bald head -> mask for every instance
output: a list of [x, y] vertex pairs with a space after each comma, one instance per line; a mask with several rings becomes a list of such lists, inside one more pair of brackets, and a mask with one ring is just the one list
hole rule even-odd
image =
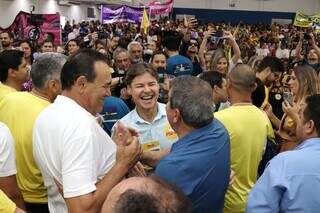
[[228, 75], [228, 83], [232, 88], [238, 92], [243, 93], [250, 93], [250, 94], [255, 90], [256, 86], [256, 76], [253, 70], [250, 66], [243, 64], [238, 64]]
[[164, 208], [168, 213], [191, 212], [191, 208], [190, 204], [188, 200], [183, 194], [180, 190], [168, 183], [160, 177], [153, 176], [151, 177], [135, 177], [124, 180], [114, 187], [110, 192], [103, 206], [102, 211], [104, 213], [121, 213], [150, 212], [151, 209], [153, 213], [154, 212], [163, 212]]

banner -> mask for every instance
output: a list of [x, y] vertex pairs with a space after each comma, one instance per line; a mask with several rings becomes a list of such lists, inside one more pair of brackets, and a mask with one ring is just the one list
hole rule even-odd
[[13, 23], [9, 27], [5, 28], [0, 28], [0, 32], [11, 32], [14, 36], [14, 42], [16, 43], [23, 40], [29, 40], [36, 41], [39, 43], [43, 42], [46, 38], [52, 39], [55, 45], [61, 45], [61, 37], [60, 18], [60, 14], [32, 14], [20, 11], [15, 18]]
[[149, 14], [154, 15], [159, 15], [168, 14], [172, 12], [173, 8], [174, 1], [172, 0], [168, 0], [168, 1], [164, 3], [160, 3], [160, 2], [156, 0], [148, 4], [149, 10]]
[[306, 27], [311, 27], [312, 25], [312, 21], [310, 17], [311, 16], [306, 15], [301, 12], [296, 12], [296, 14], [294, 22], [294, 26], [303, 27], [308, 28]]
[[118, 22], [141, 23], [143, 12], [143, 8], [138, 8], [132, 7], [125, 5], [120, 7], [116, 9], [111, 9], [103, 5], [101, 11], [101, 22], [102, 24], [106, 24]]

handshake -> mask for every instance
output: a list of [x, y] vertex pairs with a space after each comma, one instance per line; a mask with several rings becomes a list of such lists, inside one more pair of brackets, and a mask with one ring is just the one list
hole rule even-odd
[[114, 142], [115, 142], [117, 146], [116, 159], [116, 163], [120, 166], [125, 170], [130, 171], [130, 173], [136, 176], [146, 176], [146, 174], [143, 167], [141, 163], [138, 162], [143, 152], [143, 151], [140, 144], [138, 139], [138, 135], [137, 131], [131, 128], [128, 128], [124, 126], [121, 122], [118, 122], [113, 133], [112, 138]]

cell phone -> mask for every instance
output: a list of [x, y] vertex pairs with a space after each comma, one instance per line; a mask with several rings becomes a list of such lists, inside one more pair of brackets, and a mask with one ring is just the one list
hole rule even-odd
[[223, 31], [221, 30], [219, 30], [211, 34], [213, 37], [219, 38], [223, 37]]
[[293, 105], [293, 93], [291, 92], [283, 92], [283, 99], [288, 102], [292, 107]]
[[166, 74], [165, 68], [161, 67], [158, 67], [157, 72], [158, 70], [159, 82], [160, 83], [164, 83], [164, 78], [165, 72]]

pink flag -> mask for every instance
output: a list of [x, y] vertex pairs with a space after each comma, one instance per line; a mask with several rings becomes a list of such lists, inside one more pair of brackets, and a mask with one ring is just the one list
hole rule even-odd
[[151, 2], [148, 5], [149, 9], [149, 13], [153, 15], [159, 15], [171, 13], [173, 9], [174, 0], [168, 0], [168, 1], [164, 3], [160, 3], [160, 2], [156, 0]]

